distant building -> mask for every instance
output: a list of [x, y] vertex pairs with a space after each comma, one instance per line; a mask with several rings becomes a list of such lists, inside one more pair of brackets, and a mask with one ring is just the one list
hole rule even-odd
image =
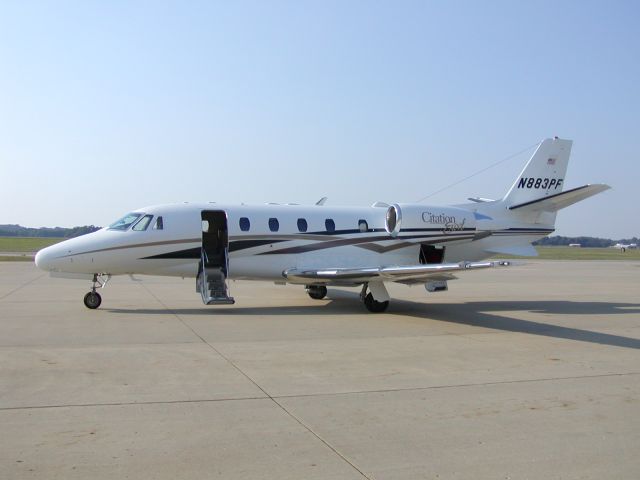
[[577, 248], [581, 248], [581, 244], [579, 243], [571, 243], [567, 246]]

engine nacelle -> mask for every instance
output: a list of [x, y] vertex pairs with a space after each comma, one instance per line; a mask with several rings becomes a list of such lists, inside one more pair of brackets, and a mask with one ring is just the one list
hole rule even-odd
[[387, 208], [385, 223], [385, 229], [393, 237], [397, 236], [400, 232], [415, 231], [423, 231], [428, 230], [441, 231], [445, 234], [461, 231], [475, 230], [476, 226], [476, 222], [473, 212], [459, 208], [416, 204], [393, 204]]

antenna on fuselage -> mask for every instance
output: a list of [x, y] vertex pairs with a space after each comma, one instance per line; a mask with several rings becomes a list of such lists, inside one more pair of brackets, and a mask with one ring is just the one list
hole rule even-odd
[[328, 199], [328, 197], [323, 197], [314, 204], [317, 206], [321, 206], [325, 204], [325, 203]]
[[[419, 203], [431, 197], [448, 189], [474, 177], [509, 160], [510, 160], [530, 150], [534, 147], [537, 147], [542, 142], [538, 142], [531, 145], [492, 164], [466, 177], [452, 183], [430, 194], [415, 201], [415, 203]], [[468, 199], [474, 201], [476, 200], [470, 199]]]

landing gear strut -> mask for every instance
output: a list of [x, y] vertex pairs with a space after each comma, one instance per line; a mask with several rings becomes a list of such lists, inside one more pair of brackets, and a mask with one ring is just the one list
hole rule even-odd
[[308, 295], [313, 299], [319, 300], [324, 298], [327, 294], [327, 287], [323, 285], [307, 285], [306, 288]]
[[[384, 297], [388, 298], [388, 295], [382, 283], [370, 286], [374, 288], [370, 288], [369, 284], [365, 283], [363, 286], [360, 297], [368, 311], [375, 313], [380, 313], [385, 312], [389, 305], [389, 300], [381, 301], [377, 301], [374, 297], [373, 293], [371, 291], [367, 291], [375, 288], [377, 296], [384, 298]], [[382, 291], [379, 289], [382, 288]]]
[[92, 309], [97, 309], [100, 305], [102, 300], [100, 294], [96, 292], [96, 288], [104, 288], [109, 280], [110, 279], [110, 275], [105, 276], [101, 274], [94, 274], [92, 284], [91, 291], [87, 293], [84, 297], [84, 304], [87, 308]]

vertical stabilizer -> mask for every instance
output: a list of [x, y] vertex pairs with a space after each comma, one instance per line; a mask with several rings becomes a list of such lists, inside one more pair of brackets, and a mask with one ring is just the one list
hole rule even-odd
[[561, 139], [557, 138], [547, 139], [542, 141], [521, 173], [503, 199], [507, 207], [543, 198], [563, 192], [565, 175], [571, 150], [572, 140]]

